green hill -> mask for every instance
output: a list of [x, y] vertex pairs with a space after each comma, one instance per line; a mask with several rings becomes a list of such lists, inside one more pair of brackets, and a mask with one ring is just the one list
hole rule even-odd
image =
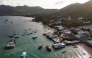
[[83, 17], [88, 19], [92, 18], [91, 14], [92, 16], [92, 0], [89, 1], [83, 4], [75, 3], [76, 4], [71, 4], [61, 9], [56, 13], [53, 14], [58, 15], [60, 15], [64, 17], [72, 16], [70, 17], [74, 18]]
[[25, 15], [30, 14], [28, 15], [33, 14], [49, 14], [57, 11], [57, 9], [44, 9], [40, 7], [36, 6], [36, 7], [22, 6], [18, 6], [14, 7], [6, 5], [0, 5], [0, 15]]

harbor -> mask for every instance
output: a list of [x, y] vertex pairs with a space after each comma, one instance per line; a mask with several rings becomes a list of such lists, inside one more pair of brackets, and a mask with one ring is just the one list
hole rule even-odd
[[[88, 58], [92, 56], [90, 53], [91, 52], [86, 51], [86, 48], [82, 48], [82, 46], [78, 44], [76, 44], [77, 48], [76, 49], [74, 45], [66, 45], [66, 47], [63, 43], [61, 44], [65, 46], [63, 49], [55, 50], [52, 46], [56, 40], [56, 43], [59, 42], [59, 41], [55, 39], [51, 40], [47, 39], [46, 36], [43, 36], [43, 33], [49, 29], [49, 31], [53, 31], [52, 29], [45, 27], [42, 23], [36, 22], [30, 22], [28, 21], [33, 19], [29, 17], [13, 16], [1, 16], [0, 19], [3, 19], [1, 20], [0, 21], [1, 22], [0, 25], [2, 28], [0, 30], [0, 35], [1, 33], [0, 38], [0, 57], [3, 58], [18, 58], [23, 54], [21, 53], [26, 52], [26, 54], [25, 58]], [[3, 49], [4, 45], [7, 44], [12, 37], [16, 39], [16, 43], [15, 46], [16, 44], [15, 48], [7, 50]], [[51, 52], [47, 51], [46, 46], [49, 47], [47, 46], [48, 44], [50, 49], [51, 47]], [[5, 18], [8, 18], [8, 20], [5, 24], [4, 21], [7, 19]], [[40, 49], [37, 48], [40, 46], [42, 46], [42, 48]], [[32, 40], [33, 37], [38, 38], [34, 40], [33, 38]], [[79, 41], [73, 41], [77, 43]], [[65, 42], [69, 42], [70, 43], [69, 41], [65, 41]], [[12, 25], [11, 23], [12, 21]], [[38, 27], [39, 25], [39, 29]], [[60, 40], [62, 41], [62, 39]], [[73, 43], [72, 41], [71, 43]], [[88, 47], [87, 45], [86, 47]], [[87, 54], [84, 54], [85, 53]]]

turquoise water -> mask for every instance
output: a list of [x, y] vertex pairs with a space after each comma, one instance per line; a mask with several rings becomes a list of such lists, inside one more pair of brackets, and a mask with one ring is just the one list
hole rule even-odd
[[[63, 49], [58, 50], [54, 50], [53, 47], [51, 52], [48, 52], [45, 48], [46, 45], [48, 45], [52, 46], [53, 42], [49, 40], [42, 35], [43, 33], [44, 32], [48, 30], [48, 29], [41, 24], [42, 23], [33, 22], [29, 22], [29, 20], [33, 19], [30, 17], [14, 16], [1, 16], [0, 19], [0, 58], [19, 58], [19, 57], [22, 53], [23, 52], [27, 52], [27, 54], [26, 58], [83, 58], [80, 52], [77, 48], [73, 48], [73, 46], [67, 46]], [[13, 49], [7, 50], [3, 49], [3, 46], [8, 43], [8, 40], [9, 42], [10, 38], [8, 38], [8, 36], [13, 34], [13, 32], [14, 30], [17, 35], [18, 33], [19, 39], [16, 39], [16, 47]], [[38, 30], [37, 33], [34, 33], [30, 35], [22, 36], [22, 33], [23, 35], [26, 29], [28, 31], [26, 32], [31, 32], [35, 30]], [[43, 45], [43, 48], [40, 50], [38, 50], [38, 46], [40, 45]], [[38, 37], [38, 38], [34, 40], [33, 41], [32, 36], [34, 36], [37, 35]], [[61, 53], [64, 51], [66, 51], [66, 53]], [[8, 20], [6, 23], [5, 20], [8, 19]], [[32, 30], [29, 30], [30, 27]]]

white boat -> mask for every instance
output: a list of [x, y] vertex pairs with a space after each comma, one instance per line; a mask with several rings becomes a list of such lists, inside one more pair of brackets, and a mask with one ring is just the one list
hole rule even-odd
[[23, 52], [21, 56], [21, 58], [25, 58], [26, 54], [26, 52]]
[[59, 43], [52, 45], [53, 47], [53, 48], [57, 49], [66, 47], [65, 46], [65, 44], [63, 43]]
[[37, 38], [37, 35], [32, 37], [33, 39]]

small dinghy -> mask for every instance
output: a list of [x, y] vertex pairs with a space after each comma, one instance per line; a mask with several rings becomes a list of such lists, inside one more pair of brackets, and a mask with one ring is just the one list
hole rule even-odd
[[43, 45], [41, 45], [37, 48], [40, 49], [44, 48], [43, 47]]

